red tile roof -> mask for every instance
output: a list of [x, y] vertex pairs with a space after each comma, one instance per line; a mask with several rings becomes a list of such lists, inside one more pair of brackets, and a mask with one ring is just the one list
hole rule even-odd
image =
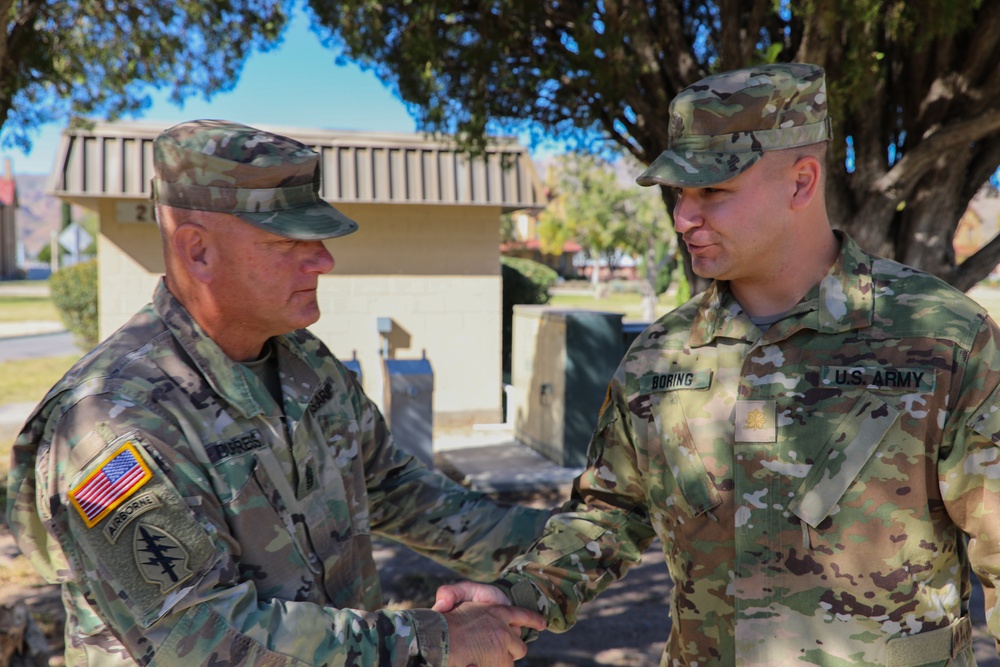
[[0, 204], [7, 206], [13, 206], [16, 202], [16, 186], [14, 180], [0, 177]]

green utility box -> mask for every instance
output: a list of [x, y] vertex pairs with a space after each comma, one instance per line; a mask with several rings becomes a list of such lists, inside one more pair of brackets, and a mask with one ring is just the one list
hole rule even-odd
[[508, 421], [514, 423], [514, 437], [563, 467], [584, 467], [587, 449], [608, 384], [621, 358], [623, 341], [622, 314], [584, 310], [559, 310], [541, 306], [515, 305], [513, 318], [511, 386]]

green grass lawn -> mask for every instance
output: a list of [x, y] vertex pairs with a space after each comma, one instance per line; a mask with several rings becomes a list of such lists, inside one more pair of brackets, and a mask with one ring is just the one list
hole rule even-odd
[[[642, 319], [641, 295], [637, 292], [615, 291], [609, 291], [607, 295], [602, 297], [577, 292], [569, 293], [563, 293], [553, 291], [548, 305], [555, 308], [593, 310], [598, 311], [623, 313], [625, 320], [638, 320]], [[669, 292], [659, 297], [657, 311], [657, 318], [676, 307], [673, 292]]]
[[50, 387], [54, 385], [79, 357], [79, 355], [62, 356], [0, 361], [0, 400], [0, 405], [19, 402], [37, 402], [42, 399]]
[[49, 321], [59, 321], [60, 317], [50, 298], [46, 297], [5, 295], [0, 295], [0, 322], [10, 322], [34, 320]]
[[[76, 355], [8, 361], [0, 362], [0, 405], [15, 403], [36, 403], [42, 399], [46, 393], [78, 359]], [[6, 492], [6, 483], [12, 445], [20, 429], [20, 425], [0, 424], [0, 507], [2, 507]]]

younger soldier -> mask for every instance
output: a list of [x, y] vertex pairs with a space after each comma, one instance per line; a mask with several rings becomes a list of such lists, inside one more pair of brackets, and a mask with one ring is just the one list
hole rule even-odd
[[472, 605], [444, 615], [430, 610], [383, 611], [370, 535], [384, 534], [470, 576], [487, 578], [533, 541], [548, 513], [519, 507], [506, 510], [432, 472], [395, 447], [381, 414], [327, 347], [304, 328], [318, 320], [317, 278], [334, 267], [323, 240], [355, 232], [357, 225], [319, 197], [319, 154], [291, 139], [227, 121], [193, 121], [166, 130], [155, 140], [153, 193], [164, 244], [166, 274], [149, 305], [72, 368], [39, 405], [16, 441], [9, 483], [8, 520], [22, 550], [48, 581], [61, 584], [66, 612], [66, 664], [74, 667], [114, 665], [281, 665], [507, 667], [524, 654], [520, 626], [543, 627], [536, 613]]
[[830, 131], [823, 69], [803, 63], [748, 68], [711, 76], [681, 91], [670, 106], [670, 147], [637, 179], [640, 184], [679, 188], [673, 222], [692, 256], [694, 272], [714, 280], [708, 290], [650, 326], [627, 352], [611, 382], [589, 450], [589, 466], [575, 482], [573, 498], [549, 524], [542, 539], [502, 575], [497, 588], [466, 583], [440, 590], [437, 609], [448, 609], [456, 600], [507, 601], [542, 613], [555, 632], [573, 625], [579, 605], [595, 596], [636, 562], [655, 536], [660, 539], [674, 585], [670, 605], [672, 624], [661, 665], [974, 665], [969, 615], [970, 564], [984, 584], [989, 630], [1000, 638], [1000, 614], [994, 587], [1000, 573], [1000, 415], [1000, 330], [980, 306], [934, 277], [865, 252], [845, 233], [832, 231], [824, 203], [824, 172]]

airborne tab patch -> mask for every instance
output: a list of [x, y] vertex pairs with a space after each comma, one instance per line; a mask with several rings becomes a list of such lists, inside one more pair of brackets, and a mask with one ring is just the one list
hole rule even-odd
[[822, 383], [826, 386], [864, 387], [870, 389], [930, 393], [935, 390], [935, 373], [933, 369], [908, 369], [877, 366], [824, 366], [822, 372]]
[[77, 486], [69, 492], [70, 499], [88, 528], [92, 528], [127, 499], [152, 478], [152, 473], [131, 441], [127, 442], [107, 458]]
[[710, 370], [690, 371], [683, 370], [666, 373], [647, 373], [640, 378], [640, 394], [647, 394], [684, 389], [692, 390], [709, 388], [711, 384], [711, 377], [712, 373]]
[[111, 544], [115, 544], [121, 534], [123, 529], [135, 519], [149, 511], [160, 507], [162, 504], [153, 492], [145, 492], [130, 499], [119, 507], [114, 513], [103, 529], [103, 533]]

